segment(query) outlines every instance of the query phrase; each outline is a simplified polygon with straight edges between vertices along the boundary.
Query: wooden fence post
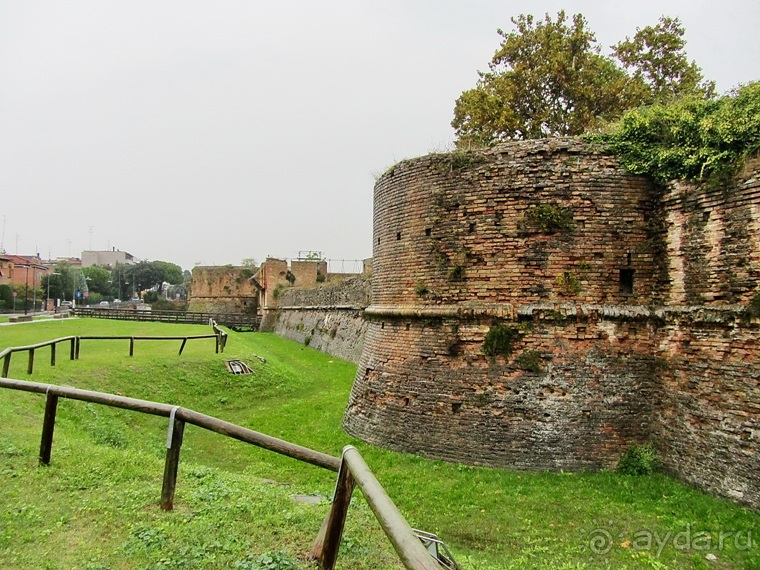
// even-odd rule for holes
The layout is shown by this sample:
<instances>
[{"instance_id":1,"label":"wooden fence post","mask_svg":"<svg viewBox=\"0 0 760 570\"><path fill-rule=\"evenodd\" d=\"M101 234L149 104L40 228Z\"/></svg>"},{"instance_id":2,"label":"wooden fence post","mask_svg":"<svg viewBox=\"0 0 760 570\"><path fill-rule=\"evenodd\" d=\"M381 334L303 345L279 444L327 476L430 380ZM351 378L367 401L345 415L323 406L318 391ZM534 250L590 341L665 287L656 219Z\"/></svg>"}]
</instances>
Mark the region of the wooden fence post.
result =
<instances>
[{"instance_id":1,"label":"wooden fence post","mask_svg":"<svg viewBox=\"0 0 760 570\"><path fill-rule=\"evenodd\" d=\"M81 338L78 336L74 338L76 338L75 349L75 358L78 360L80 358Z\"/></svg>"},{"instance_id":2,"label":"wooden fence post","mask_svg":"<svg viewBox=\"0 0 760 570\"><path fill-rule=\"evenodd\" d=\"M56 344L54 341L51 345L51 366L55 366L56 364Z\"/></svg>"},{"instance_id":3,"label":"wooden fence post","mask_svg":"<svg viewBox=\"0 0 760 570\"><path fill-rule=\"evenodd\" d=\"M8 352L5 356L4 358L2 376L3 378L7 378L9 370L12 352Z\"/></svg>"},{"instance_id":4,"label":"wooden fence post","mask_svg":"<svg viewBox=\"0 0 760 570\"><path fill-rule=\"evenodd\" d=\"M76 337L72 337L71 339L70 352L70 360L75 360L76 355L75 350Z\"/></svg>"},{"instance_id":5,"label":"wooden fence post","mask_svg":"<svg viewBox=\"0 0 760 570\"><path fill-rule=\"evenodd\" d=\"M187 342L187 338L185 338L184 340L183 338L179 351L179 355L182 355L184 349Z\"/></svg>"},{"instance_id":6,"label":"wooden fence post","mask_svg":"<svg viewBox=\"0 0 760 570\"><path fill-rule=\"evenodd\" d=\"M131 358L134 354L134 347L135 341L134 337L130 337L130 356Z\"/></svg>"},{"instance_id":7,"label":"wooden fence post","mask_svg":"<svg viewBox=\"0 0 760 570\"><path fill-rule=\"evenodd\" d=\"M32 373L33 375L34 363L34 359L35 349L31 347L28 351L28 366L27 373L31 375Z\"/></svg>"},{"instance_id":8,"label":"wooden fence post","mask_svg":"<svg viewBox=\"0 0 760 570\"><path fill-rule=\"evenodd\" d=\"M324 521L309 557L311 559L317 561L318 566L324 570L333 570L337 559L342 534L347 516L348 509L354 488L355 483L346 463L342 460L338 476L332 504L328 515Z\"/></svg>"},{"instance_id":9,"label":"wooden fence post","mask_svg":"<svg viewBox=\"0 0 760 570\"><path fill-rule=\"evenodd\" d=\"M39 461L41 465L49 465L50 461L56 417L57 406L58 402L58 396L52 393L48 390L46 394L46 401L40 446Z\"/></svg>"},{"instance_id":10,"label":"wooden fence post","mask_svg":"<svg viewBox=\"0 0 760 570\"><path fill-rule=\"evenodd\" d=\"M180 454L183 436L185 422L174 418L178 407L174 407L171 412L169 419L169 423L166 446L167 448L163 481L161 501L161 508L164 510L172 510L176 484Z\"/></svg>"}]
</instances>

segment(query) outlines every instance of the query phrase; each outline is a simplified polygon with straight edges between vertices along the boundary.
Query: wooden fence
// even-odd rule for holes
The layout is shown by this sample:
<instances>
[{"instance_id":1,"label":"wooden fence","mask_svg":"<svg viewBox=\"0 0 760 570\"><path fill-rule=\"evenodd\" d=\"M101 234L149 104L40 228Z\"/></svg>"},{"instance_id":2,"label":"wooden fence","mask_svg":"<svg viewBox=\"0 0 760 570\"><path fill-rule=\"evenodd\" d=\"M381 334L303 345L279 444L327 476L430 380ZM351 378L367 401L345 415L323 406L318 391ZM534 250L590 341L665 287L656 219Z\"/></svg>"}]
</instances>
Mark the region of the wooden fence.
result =
<instances>
[{"instance_id":1,"label":"wooden fence","mask_svg":"<svg viewBox=\"0 0 760 570\"><path fill-rule=\"evenodd\" d=\"M73 310L74 316L122 320L193 324L207 324L212 320L219 324L235 329L245 328L252 330L259 330L261 316L242 313L223 313L176 311L143 311L135 309L122 309L78 307Z\"/></svg>"},{"instance_id":2,"label":"wooden fence","mask_svg":"<svg viewBox=\"0 0 760 570\"><path fill-rule=\"evenodd\" d=\"M98 392L4 378L0 378L0 387L46 395L39 458L41 465L50 464L58 401L62 398L84 401L169 418L164 473L160 506L165 510L172 510L181 448L186 424L190 424L338 473L336 488L330 510L318 534L311 556L323 570L331 570L335 567L341 537L354 487L358 485L405 568L412 570L443 570L451 567L448 559L435 557L428 552L354 447L346 446L340 459L221 420L183 407Z\"/></svg>"},{"instance_id":3,"label":"wooden fence","mask_svg":"<svg viewBox=\"0 0 760 570\"><path fill-rule=\"evenodd\" d=\"M1 378L8 378L12 354L19 352L28 352L27 374L32 374L34 369L35 353L39 349L50 346L51 350L51 366L56 366L56 345L64 343L70 343L70 360L79 359L82 340L129 340L129 355L134 356L135 341L182 340L178 354L182 354L188 340L193 340L215 338L215 353L223 352L229 335L212 322L213 334L201 335L167 336L97 336L90 335L62 337L32 345L13 347L9 347L0 352L0 358L3 362Z\"/></svg>"}]
</instances>

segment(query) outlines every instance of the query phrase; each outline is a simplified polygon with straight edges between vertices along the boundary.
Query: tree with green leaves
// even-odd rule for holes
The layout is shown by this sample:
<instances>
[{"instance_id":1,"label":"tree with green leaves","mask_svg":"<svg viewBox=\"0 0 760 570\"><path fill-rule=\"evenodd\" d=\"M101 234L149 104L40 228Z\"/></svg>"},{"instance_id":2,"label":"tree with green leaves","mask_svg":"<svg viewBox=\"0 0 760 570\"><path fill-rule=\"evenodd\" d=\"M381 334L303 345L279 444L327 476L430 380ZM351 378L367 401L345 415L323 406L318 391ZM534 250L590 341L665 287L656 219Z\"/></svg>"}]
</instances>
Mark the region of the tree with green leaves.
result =
<instances>
[{"instance_id":1,"label":"tree with green leaves","mask_svg":"<svg viewBox=\"0 0 760 570\"><path fill-rule=\"evenodd\" d=\"M111 288L111 272L103 267L93 266L82 268L89 292L104 295L108 295Z\"/></svg>"},{"instance_id":2,"label":"tree with green leaves","mask_svg":"<svg viewBox=\"0 0 760 570\"><path fill-rule=\"evenodd\" d=\"M43 276L41 280L41 286L45 291L47 295L49 289L51 299L73 300L79 281L77 273L79 268L75 268L67 262L63 261L55 265L54 272Z\"/></svg>"},{"instance_id":3,"label":"tree with green leaves","mask_svg":"<svg viewBox=\"0 0 760 570\"><path fill-rule=\"evenodd\" d=\"M642 104L664 103L682 96L696 96L708 99L715 95L715 82L705 80L695 61L689 61L685 51L684 29L679 19L662 16L656 26L648 26L637 30L635 35L613 46L613 53L631 78L631 89Z\"/></svg>"},{"instance_id":4,"label":"tree with green leaves","mask_svg":"<svg viewBox=\"0 0 760 570\"><path fill-rule=\"evenodd\" d=\"M619 117L627 110L643 104L686 93L707 97L713 94L712 84L705 82L696 64L688 62L684 51L683 28L678 19L662 18L657 26L642 29L613 48L614 58L603 55L584 17L577 13L570 19L561 10L554 21L548 14L538 22L530 15L520 15L512 19L514 31L497 30L503 41L490 62L488 72L481 72L476 88L463 92L456 102L452 124L456 131L458 147L489 145L509 140L538 138L550 136L575 136L596 130Z\"/></svg>"},{"instance_id":5,"label":"tree with green leaves","mask_svg":"<svg viewBox=\"0 0 760 570\"><path fill-rule=\"evenodd\" d=\"M184 278L182 269L179 265L169 262L157 260L151 262L163 270L163 276L162 281L165 281L173 285L177 285L183 283Z\"/></svg>"}]
</instances>

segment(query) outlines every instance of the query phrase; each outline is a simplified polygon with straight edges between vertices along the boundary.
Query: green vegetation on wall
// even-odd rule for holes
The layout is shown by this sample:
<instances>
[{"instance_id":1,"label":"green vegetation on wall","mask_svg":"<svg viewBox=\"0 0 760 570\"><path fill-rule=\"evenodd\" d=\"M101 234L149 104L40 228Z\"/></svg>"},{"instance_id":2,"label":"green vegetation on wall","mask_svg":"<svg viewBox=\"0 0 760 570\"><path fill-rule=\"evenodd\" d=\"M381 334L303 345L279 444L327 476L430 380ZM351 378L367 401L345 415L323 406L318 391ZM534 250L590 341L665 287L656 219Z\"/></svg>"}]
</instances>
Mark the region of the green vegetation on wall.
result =
<instances>
[{"instance_id":1,"label":"green vegetation on wall","mask_svg":"<svg viewBox=\"0 0 760 570\"><path fill-rule=\"evenodd\" d=\"M530 207L526 211L524 217L524 223L526 227L534 231L549 233L564 231L568 232L574 230L574 215L572 209L567 207L561 206L555 203L548 203Z\"/></svg>"},{"instance_id":2,"label":"green vegetation on wall","mask_svg":"<svg viewBox=\"0 0 760 570\"><path fill-rule=\"evenodd\" d=\"M714 101L692 96L665 103L628 111L609 133L590 137L590 139L607 143L610 149L619 156L624 167L633 173L649 175L658 182L681 179L718 182L733 176L746 159L760 151L760 82L752 82Z\"/></svg>"},{"instance_id":3,"label":"green vegetation on wall","mask_svg":"<svg viewBox=\"0 0 760 570\"><path fill-rule=\"evenodd\" d=\"M482 350L485 355L493 358L499 355L507 357L513 352L513 343L519 339L522 335L518 329L502 325L495 325L490 328L485 337Z\"/></svg>"}]
</instances>

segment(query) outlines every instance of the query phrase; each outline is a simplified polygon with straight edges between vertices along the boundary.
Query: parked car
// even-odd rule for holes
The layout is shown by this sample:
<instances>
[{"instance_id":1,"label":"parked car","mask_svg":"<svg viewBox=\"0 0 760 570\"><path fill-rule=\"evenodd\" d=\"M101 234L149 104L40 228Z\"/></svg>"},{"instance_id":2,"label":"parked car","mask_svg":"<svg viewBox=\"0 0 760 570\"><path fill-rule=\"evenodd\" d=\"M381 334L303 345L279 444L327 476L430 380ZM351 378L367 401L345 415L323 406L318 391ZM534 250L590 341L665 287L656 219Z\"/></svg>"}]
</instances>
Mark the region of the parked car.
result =
<instances>
[{"instance_id":1,"label":"parked car","mask_svg":"<svg viewBox=\"0 0 760 570\"><path fill-rule=\"evenodd\" d=\"M72 301L65 301L65 300L61 302L60 307L63 308L73 309L73 305Z\"/></svg>"},{"instance_id":2,"label":"parked car","mask_svg":"<svg viewBox=\"0 0 760 570\"><path fill-rule=\"evenodd\" d=\"M101 301L99 304L100 307L107 307L109 306L109 302L107 301Z\"/></svg>"}]
</instances>

